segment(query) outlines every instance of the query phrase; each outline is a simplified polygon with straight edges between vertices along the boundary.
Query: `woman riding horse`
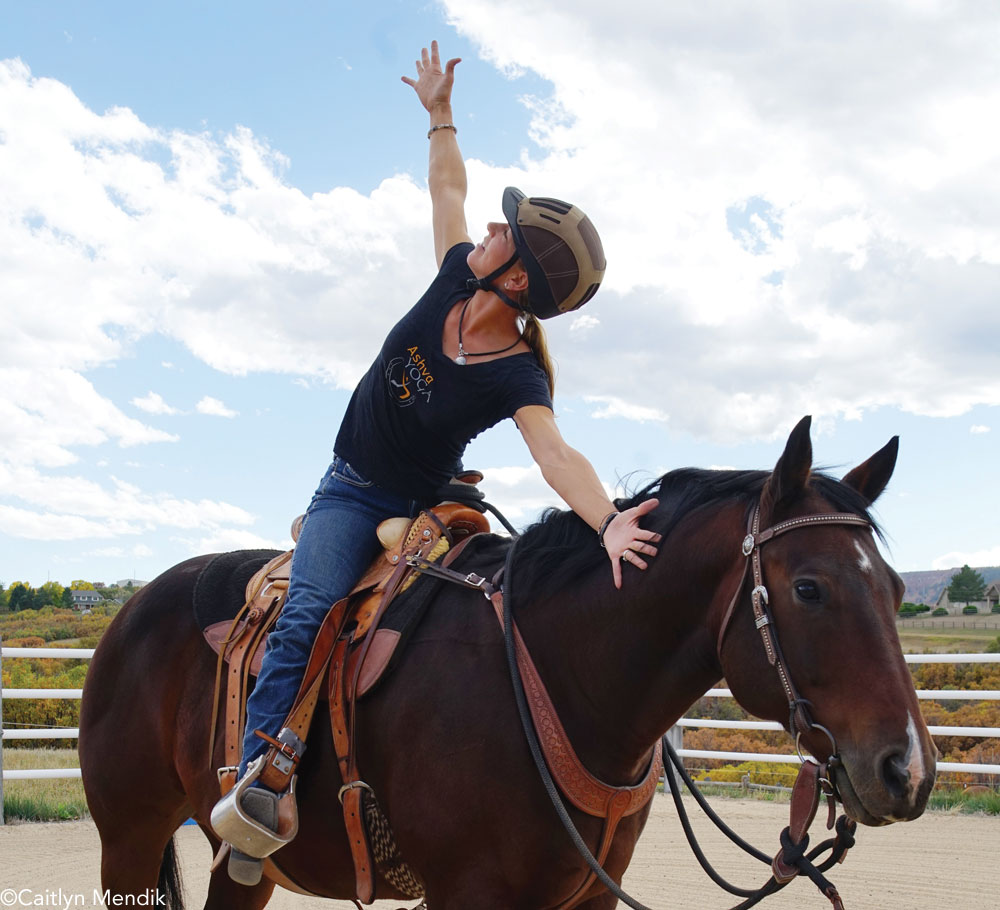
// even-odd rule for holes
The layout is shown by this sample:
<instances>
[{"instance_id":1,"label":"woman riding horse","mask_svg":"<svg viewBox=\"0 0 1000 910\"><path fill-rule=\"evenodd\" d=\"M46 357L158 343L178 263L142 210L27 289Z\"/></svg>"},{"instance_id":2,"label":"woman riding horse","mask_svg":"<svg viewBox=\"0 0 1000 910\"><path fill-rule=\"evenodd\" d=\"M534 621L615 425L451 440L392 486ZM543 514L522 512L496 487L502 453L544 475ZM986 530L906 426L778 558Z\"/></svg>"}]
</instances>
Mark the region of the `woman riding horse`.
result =
<instances>
[{"instance_id":1,"label":"woman riding horse","mask_svg":"<svg viewBox=\"0 0 1000 910\"><path fill-rule=\"evenodd\" d=\"M451 94L457 57L442 69L436 41L416 64L417 80L404 77L430 115L429 184L438 275L421 298L389 334L377 358L355 390L336 440L334 457L309 506L295 550L286 604L270 639L255 688L249 700L240 779L278 737L297 693L317 630L332 604L348 594L377 552L376 526L383 520L436 502L435 494L460 470L462 454L471 438L505 418L513 418L547 483L598 534L610 560L616 588L621 586L621 561L645 570L660 535L640 528L639 519L658 504L654 498L619 513L610 501L589 461L562 439L551 409L554 377L540 321L579 308L594 295L604 274L605 259L601 242L589 219L575 206L550 198L527 198L515 188L506 188L501 205L506 222L490 222L482 243L472 246L463 213L468 183L452 117ZM260 786L245 792L243 810L263 822L273 817L278 796ZM228 867L234 879L253 885L260 879L260 861L234 850Z\"/></svg>"}]
</instances>

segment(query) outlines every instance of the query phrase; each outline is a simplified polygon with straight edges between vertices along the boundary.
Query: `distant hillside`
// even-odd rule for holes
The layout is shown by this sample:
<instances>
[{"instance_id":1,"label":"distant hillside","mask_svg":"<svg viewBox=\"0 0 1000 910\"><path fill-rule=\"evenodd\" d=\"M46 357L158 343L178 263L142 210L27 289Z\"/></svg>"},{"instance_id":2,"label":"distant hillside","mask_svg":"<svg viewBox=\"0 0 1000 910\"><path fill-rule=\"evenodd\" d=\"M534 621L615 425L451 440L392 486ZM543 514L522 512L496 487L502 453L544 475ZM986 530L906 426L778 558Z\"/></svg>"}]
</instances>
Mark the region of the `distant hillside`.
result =
<instances>
[{"instance_id":1,"label":"distant hillside","mask_svg":"<svg viewBox=\"0 0 1000 910\"><path fill-rule=\"evenodd\" d=\"M906 586L904 601L913 603L934 605L943 590L949 584L952 577L962 567L955 567L944 570L939 570L908 572L904 572L900 574ZM974 567L983 577L987 584L1000 579L1000 567Z\"/></svg>"}]
</instances>

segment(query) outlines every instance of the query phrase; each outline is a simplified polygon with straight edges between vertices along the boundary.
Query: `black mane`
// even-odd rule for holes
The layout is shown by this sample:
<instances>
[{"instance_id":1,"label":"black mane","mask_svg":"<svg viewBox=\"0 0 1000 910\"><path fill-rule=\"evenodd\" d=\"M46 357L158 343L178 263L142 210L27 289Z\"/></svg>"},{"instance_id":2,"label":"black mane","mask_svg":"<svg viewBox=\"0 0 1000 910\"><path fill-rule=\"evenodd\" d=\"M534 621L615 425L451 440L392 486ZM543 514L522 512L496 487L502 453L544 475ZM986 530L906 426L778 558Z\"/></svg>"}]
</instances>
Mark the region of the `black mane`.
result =
<instances>
[{"instance_id":1,"label":"black mane","mask_svg":"<svg viewBox=\"0 0 1000 910\"><path fill-rule=\"evenodd\" d=\"M600 547L595 532L572 511L550 508L545 511L539 521L528 527L520 537L516 558L516 584L521 591L531 590L534 596L550 595L607 560L607 554ZM644 526L657 531L665 538L682 518L699 508L721 502L741 502L748 511L759 499L762 488L770 472L742 470L713 470L682 468L668 473L648 484L629 497L615 501L616 508L624 510L652 497L660 499L660 506L648 516ZM858 514L869 520L880 537L882 533L867 511L868 504L859 493L826 474L815 472L810 475L810 485L838 511Z\"/></svg>"}]
</instances>

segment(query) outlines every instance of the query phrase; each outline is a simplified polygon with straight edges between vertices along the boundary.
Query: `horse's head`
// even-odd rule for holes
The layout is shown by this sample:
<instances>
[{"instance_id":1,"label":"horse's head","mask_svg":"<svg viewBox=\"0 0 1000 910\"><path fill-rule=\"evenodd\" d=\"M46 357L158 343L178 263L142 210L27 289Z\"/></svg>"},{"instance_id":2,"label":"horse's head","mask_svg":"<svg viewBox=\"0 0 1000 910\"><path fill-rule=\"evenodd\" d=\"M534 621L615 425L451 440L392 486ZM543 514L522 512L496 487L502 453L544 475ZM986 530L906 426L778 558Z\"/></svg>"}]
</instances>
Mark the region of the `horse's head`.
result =
<instances>
[{"instance_id":1,"label":"horse's head","mask_svg":"<svg viewBox=\"0 0 1000 910\"><path fill-rule=\"evenodd\" d=\"M870 530L858 525L820 524L795 528L769 540L759 554L773 625L792 680L801 697L809 701L812 720L831 732L841 764L834 763L834 779L848 813L863 824L880 825L921 815L935 779L936 750L924 722L893 622L902 597L903 582L881 557ZM761 530L800 516L849 511L861 514L882 493L894 469L899 440L895 439L837 483L811 474L810 419L805 417L794 430L761 495ZM747 602L750 585L746 584L719 653L725 676L738 700L752 713L790 725L788 700L775 669L769 663ZM828 736L816 727L801 737L805 747L823 761L832 751Z\"/></svg>"}]
</instances>

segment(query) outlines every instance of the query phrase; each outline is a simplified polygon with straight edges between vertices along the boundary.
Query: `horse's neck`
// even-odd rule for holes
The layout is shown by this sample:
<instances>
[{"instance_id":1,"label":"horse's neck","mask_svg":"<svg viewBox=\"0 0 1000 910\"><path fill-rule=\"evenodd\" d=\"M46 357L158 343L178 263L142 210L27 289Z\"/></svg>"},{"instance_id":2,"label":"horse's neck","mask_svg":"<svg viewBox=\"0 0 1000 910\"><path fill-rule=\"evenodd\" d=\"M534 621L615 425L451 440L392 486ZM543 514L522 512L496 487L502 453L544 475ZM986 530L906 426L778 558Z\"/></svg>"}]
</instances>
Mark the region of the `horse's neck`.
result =
<instances>
[{"instance_id":1,"label":"horse's neck","mask_svg":"<svg viewBox=\"0 0 1000 910\"><path fill-rule=\"evenodd\" d=\"M721 615L739 580L740 519L735 509L693 521L685 520L663 543L645 572L626 569L621 593L610 587L610 566L601 566L608 579L589 575L574 589L519 617L526 639L574 746L590 771L618 784L637 776L650 746L721 675L714 643Z\"/></svg>"}]
</instances>

